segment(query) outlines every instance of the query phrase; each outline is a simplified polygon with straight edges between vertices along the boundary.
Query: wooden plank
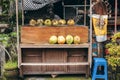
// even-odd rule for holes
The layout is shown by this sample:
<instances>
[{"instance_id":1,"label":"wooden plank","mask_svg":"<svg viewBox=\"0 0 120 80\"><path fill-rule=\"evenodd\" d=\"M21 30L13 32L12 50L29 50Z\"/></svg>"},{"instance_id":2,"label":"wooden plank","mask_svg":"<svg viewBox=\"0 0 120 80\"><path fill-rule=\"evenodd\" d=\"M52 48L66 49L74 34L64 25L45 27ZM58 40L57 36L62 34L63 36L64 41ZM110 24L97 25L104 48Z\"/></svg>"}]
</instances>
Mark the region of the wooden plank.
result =
<instances>
[{"instance_id":1,"label":"wooden plank","mask_svg":"<svg viewBox=\"0 0 120 80\"><path fill-rule=\"evenodd\" d=\"M79 57L81 56L70 56L72 57L68 57L68 62L72 63L70 62L78 63L83 62L87 62L88 61L84 59L87 59L83 56ZM77 71L85 71L86 69L86 65L71 65L73 66L69 65L68 68L68 72ZM83 63L85 64L87 63Z\"/></svg>"},{"instance_id":2,"label":"wooden plank","mask_svg":"<svg viewBox=\"0 0 120 80\"><path fill-rule=\"evenodd\" d=\"M83 57L88 56L88 48L72 48L74 49L69 49L68 54L68 58L71 57ZM79 62L79 61L78 60L78 62Z\"/></svg>"},{"instance_id":3,"label":"wooden plank","mask_svg":"<svg viewBox=\"0 0 120 80\"><path fill-rule=\"evenodd\" d=\"M57 49L45 49L44 52L43 56L44 54L43 58L43 62L41 63L57 63L55 62L60 63L66 63L67 61L67 51L66 51L63 49L59 49L61 48ZM57 65L59 66L45 66L42 68L46 71L67 71L67 66L63 66Z\"/></svg>"},{"instance_id":4,"label":"wooden plank","mask_svg":"<svg viewBox=\"0 0 120 80\"><path fill-rule=\"evenodd\" d=\"M57 63L21 63L21 65L26 66L53 66L64 65L62 66L69 65L89 65L89 62L75 62L63 63L59 63L55 62Z\"/></svg>"},{"instance_id":5,"label":"wooden plank","mask_svg":"<svg viewBox=\"0 0 120 80\"><path fill-rule=\"evenodd\" d=\"M40 74L38 75L43 74L86 74L86 71L73 71L69 72L61 71L49 71L45 72L41 71L31 71L33 72L29 71L23 71L23 74L27 75L31 75L29 74L33 75Z\"/></svg>"},{"instance_id":6,"label":"wooden plank","mask_svg":"<svg viewBox=\"0 0 120 80\"><path fill-rule=\"evenodd\" d=\"M84 43L82 44L69 44L71 45L65 44L20 44L20 47L23 48L89 48L90 46L90 44L88 43Z\"/></svg>"},{"instance_id":7,"label":"wooden plank","mask_svg":"<svg viewBox=\"0 0 120 80\"><path fill-rule=\"evenodd\" d=\"M8 28L9 26L9 24L0 24L0 28Z\"/></svg>"},{"instance_id":8,"label":"wooden plank","mask_svg":"<svg viewBox=\"0 0 120 80\"><path fill-rule=\"evenodd\" d=\"M24 49L20 50L22 51L22 62L29 62L27 63L32 62L42 62L42 50L38 48L36 49Z\"/></svg>"},{"instance_id":9,"label":"wooden plank","mask_svg":"<svg viewBox=\"0 0 120 80\"><path fill-rule=\"evenodd\" d=\"M21 27L21 43L33 43L40 44L44 44L48 43L50 36L54 35L59 36L59 35L63 35L64 37L69 34L74 36L77 35L80 37L81 37L81 43L88 42L88 27L82 26L77 26L71 27L67 26L63 27L34 27L36 26L32 27L28 26L25 26Z\"/></svg>"}]
</instances>

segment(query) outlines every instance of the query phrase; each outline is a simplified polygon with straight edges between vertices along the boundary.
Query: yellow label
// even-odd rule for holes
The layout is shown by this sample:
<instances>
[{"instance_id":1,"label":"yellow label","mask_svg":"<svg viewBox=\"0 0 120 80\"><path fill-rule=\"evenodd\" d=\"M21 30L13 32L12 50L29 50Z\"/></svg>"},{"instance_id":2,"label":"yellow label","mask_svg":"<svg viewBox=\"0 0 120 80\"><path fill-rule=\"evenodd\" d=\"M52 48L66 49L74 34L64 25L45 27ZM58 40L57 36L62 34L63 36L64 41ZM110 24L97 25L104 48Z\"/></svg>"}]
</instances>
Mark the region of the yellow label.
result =
<instances>
[{"instance_id":1,"label":"yellow label","mask_svg":"<svg viewBox=\"0 0 120 80\"><path fill-rule=\"evenodd\" d=\"M107 33L107 27L108 19L100 17L101 18L94 18L93 16L92 21L93 19L93 24L95 32L96 37L97 36L106 35Z\"/></svg>"}]
</instances>

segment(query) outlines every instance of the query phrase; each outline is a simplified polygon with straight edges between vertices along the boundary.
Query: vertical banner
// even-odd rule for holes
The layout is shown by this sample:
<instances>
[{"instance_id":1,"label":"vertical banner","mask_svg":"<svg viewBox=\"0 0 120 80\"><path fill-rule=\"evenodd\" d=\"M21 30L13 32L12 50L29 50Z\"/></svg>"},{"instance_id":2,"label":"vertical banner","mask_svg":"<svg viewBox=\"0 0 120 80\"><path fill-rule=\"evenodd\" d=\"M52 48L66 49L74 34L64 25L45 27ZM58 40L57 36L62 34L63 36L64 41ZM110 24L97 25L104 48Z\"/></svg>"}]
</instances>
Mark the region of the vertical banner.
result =
<instances>
[{"instance_id":1,"label":"vertical banner","mask_svg":"<svg viewBox=\"0 0 120 80\"><path fill-rule=\"evenodd\" d=\"M103 15L93 14L92 16L92 20L95 33L96 37L96 41L98 42L102 42L107 40L107 29L108 19L108 15Z\"/></svg>"}]
</instances>

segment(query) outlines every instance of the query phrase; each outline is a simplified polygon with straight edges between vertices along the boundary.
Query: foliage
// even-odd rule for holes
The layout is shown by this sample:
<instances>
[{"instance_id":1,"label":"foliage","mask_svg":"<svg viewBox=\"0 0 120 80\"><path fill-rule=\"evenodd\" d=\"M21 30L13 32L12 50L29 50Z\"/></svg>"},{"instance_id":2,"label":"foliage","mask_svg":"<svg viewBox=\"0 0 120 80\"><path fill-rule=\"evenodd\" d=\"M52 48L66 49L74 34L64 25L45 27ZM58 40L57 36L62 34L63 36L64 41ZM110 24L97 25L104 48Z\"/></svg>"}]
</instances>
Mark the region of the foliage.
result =
<instances>
[{"instance_id":1,"label":"foliage","mask_svg":"<svg viewBox=\"0 0 120 80\"><path fill-rule=\"evenodd\" d=\"M17 69L18 64L17 66L17 61L9 61L11 60L7 61L4 65L4 69L6 70L11 69Z\"/></svg>"},{"instance_id":2,"label":"foliage","mask_svg":"<svg viewBox=\"0 0 120 80\"><path fill-rule=\"evenodd\" d=\"M10 60L14 61L17 60L17 55L16 42L17 41L16 38L17 40L16 32L12 32L8 34L0 34L0 43L3 45L0 46L8 55Z\"/></svg>"},{"instance_id":3,"label":"foliage","mask_svg":"<svg viewBox=\"0 0 120 80\"><path fill-rule=\"evenodd\" d=\"M7 18L7 20L3 23L5 23L9 24L9 27L4 30L4 32L0 34L0 45L1 43L0 48L2 49L6 52L9 58L7 59L6 60L5 66L4 67L8 66L6 67L13 66L14 67L16 63L15 63L17 60L17 50L16 46L17 38L16 33L14 27L16 27L16 21L15 17L16 19L15 15L16 17L15 12L15 0L1 0L0 3L0 4L2 7L2 15L0 15L2 18ZM3 19L2 21L4 21Z\"/></svg>"},{"instance_id":4,"label":"foliage","mask_svg":"<svg viewBox=\"0 0 120 80\"><path fill-rule=\"evenodd\" d=\"M111 66L114 71L116 68L117 67L120 65L120 44L118 44L117 39L120 38L120 32L116 33L112 36L111 42L107 43L105 46L108 50L109 54L105 56L107 57L106 58L108 62L109 66Z\"/></svg>"},{"instance_id":5,"label":"foliage","mask_svg":"<svg viewBox=\"0 0 120 80\"><path fill-rule=\"evenodd\" d=\"M15 8L16 10L15 5L15 0L1 0L0 2L0 6L2 6L2 14L0 16L1 20L0 18L0 23L4 24L3 23L9 24L9 26L6 31L5 33L7 33L11 31L13 31L14 27L16 27L16 15L15 11L16 13Z\"/></svg>"},{"instance_id":6,"label":"foliage","mask_svg":"<svg viewBox=\"0 0 120 80\"><path fill-rule=\"evenodd\" d=\"M2 0L1 3L3 12L2 10L2 14L8 14L9 8L9 0Z\"/></svg>"},{"instance_id":7,"label":"foliage","mask_svg":"<svg viewBox=\"0 0 120 80\"><path fill-rule=\"evenodd\" d=\"M116 33L115 33L113 37L112 35L112 42L117 42L116 39L119 38L120 38L120 32Z\"/></svg>"},{"instance_id":8,"label":"foliage","mask_svg":"<svg viewBox=\"0 0 120 80\"><path fill-rule=\"evenodd\" d=\"M10 10L9 10L11 5L9 4L15 0L1 0L0 3L0 4L2 7L2 15L8 15Z\"/></svg>"}]
</instances>

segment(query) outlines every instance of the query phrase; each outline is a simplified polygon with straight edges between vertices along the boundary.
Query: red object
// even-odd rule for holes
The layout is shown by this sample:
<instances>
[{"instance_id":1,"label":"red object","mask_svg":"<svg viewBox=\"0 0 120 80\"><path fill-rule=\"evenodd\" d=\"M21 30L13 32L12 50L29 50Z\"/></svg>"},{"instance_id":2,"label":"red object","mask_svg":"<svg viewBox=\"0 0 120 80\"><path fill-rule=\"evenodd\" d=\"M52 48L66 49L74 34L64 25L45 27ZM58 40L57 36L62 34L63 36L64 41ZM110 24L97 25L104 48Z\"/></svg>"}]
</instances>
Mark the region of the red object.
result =
<instances>
[{"instance_id":1,"label":"red object","mask_svg":"<svg viewBox=\"0 0 120 80\"><path fill-rule=\"evenodd\" d=\"M108 55L109 53L108 49L105 49L105 54Z\"/></svg>"}]
</instances>

